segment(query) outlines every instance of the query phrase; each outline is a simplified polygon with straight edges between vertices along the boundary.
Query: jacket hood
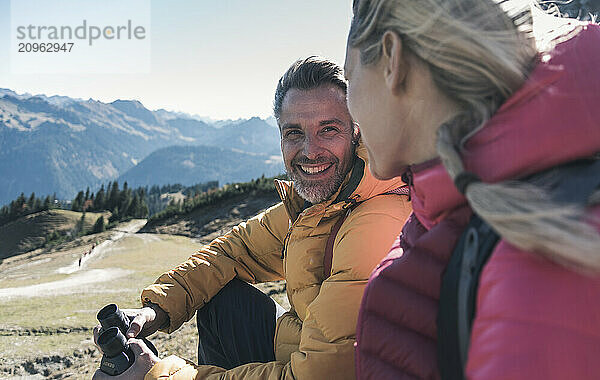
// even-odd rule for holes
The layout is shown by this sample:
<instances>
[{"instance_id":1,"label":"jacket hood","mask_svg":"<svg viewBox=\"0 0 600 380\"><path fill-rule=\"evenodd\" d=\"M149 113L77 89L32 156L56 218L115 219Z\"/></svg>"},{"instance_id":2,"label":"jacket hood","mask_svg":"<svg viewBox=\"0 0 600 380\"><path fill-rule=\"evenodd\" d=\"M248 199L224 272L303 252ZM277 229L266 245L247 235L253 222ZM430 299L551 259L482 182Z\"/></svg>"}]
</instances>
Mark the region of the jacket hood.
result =
<instances>
[{"instance_id":1,"label":"jacket hood","mask_svg":"<svg viewBox=\"0 0 600 380\"><path fill-rule=\"evenodd\" d=\"M366 148L361 140L356 148L356 158L352 169L346 176L339 189L327 200L319 204L326 207L330 205L339 203L341 207L348 202L363 201L378 195L393 191L405 185L401 178L399 177L388 180L379 180L374 177L368 168L368 154ZM305 204L305 201L295 192L292 181L275 180L275 184L279 194L287 209L290 217L293 221L300 212L311 204Z\"/></svg>"},{"instance_id":2,"label":"jacket hood","mask_svg":"<svg viewBox=\"0 0 600 380\"><path fill-rule=\"evenodd\" d=\"M505 102L483 128L471 137L465 144L462 157L466 170L477 174L485 182L495 182L521 178L563 163L593 156L600 151L600 60L600 26L592 24L582 25L580 31L569 39L556 45L552 51L542 55L526 83ZM413 183L412 190L413 210L425 228L430 228L443 218L447 212L467 201L458 191L438 158L430 161L410 167L407 174Z\"/></svg>"}]
</instances>

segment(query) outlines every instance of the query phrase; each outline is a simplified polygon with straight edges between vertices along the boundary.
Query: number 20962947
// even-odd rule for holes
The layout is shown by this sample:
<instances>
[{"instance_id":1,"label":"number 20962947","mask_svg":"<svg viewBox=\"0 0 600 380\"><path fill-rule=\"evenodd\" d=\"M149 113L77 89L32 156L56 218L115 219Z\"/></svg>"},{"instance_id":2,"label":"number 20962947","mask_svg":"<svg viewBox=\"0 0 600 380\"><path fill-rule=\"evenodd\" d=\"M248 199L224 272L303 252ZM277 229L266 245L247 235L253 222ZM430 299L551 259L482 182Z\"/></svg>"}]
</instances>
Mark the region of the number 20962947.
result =
<instances>
[{"instance_id":1,"label":"number 20962947","mask_svg":"<svg viewBox=\"0 0 600 380\"><path fill-rule=\"evenodd\" d=\"M40 52L49 53L59 53L63 52L66 53L70 52L74 45L74 43L18 43L18 53L36 53Z\"/></svg>"}]
</instances>

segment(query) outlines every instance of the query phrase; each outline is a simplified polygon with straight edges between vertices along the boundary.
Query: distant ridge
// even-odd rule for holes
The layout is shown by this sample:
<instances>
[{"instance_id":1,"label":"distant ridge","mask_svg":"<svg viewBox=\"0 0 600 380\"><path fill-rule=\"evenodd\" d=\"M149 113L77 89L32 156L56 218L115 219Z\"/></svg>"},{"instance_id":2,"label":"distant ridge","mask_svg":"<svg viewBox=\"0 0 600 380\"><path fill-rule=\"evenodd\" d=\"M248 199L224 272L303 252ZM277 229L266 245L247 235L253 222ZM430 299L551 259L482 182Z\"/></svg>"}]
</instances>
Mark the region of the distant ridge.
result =
<instances>
[{"instance_id":1,"label":"distant ridge","mask_svg":"<svg viewBox=\"0 0 600 380\"><path fill-rule=\"evenodd\" d=\"M284 173L284 167L280 156L244 152L210 146L174 146L160 149L154 152L118 178L119 183L127 182L129 186L134 187L180 183L185 186L189 186L197 182L197 178L205 178L218 181L222 184L237 182L245 182L262 176L271 177Z\"/></svg>"},{"instance_id":2,"label":"distant ridge","mask_svg":"<svg viewBox=\"0 0 600 380\"><path fill-rule=\"evenodd\" d=\"M87 187L96 188L101 184L119 178L155 151L171 146L209 146L241 152L262 155L266 158L253 161L256 172L273 173L273 164L269 161L271 156L279 156L279 132L272 120L267 121L257 118L236 121L217 126L190 115L162 110L150 111L137 100L116 100L111 103L57 96L20 94L8 89L0 89L0 206L14 199L22 192L28 195L33 192L40 196L56 193L58 199L72 199L78 191ZM219 162L225 162L222 150L218 157L207 158L215 168L204 172L225 173L229 171L218 169ZM175 182L195 183L211 181L218 178L189 178L190 172L179 171L187 176ZM221 176L220 184L242 180L238 177ZM161 175L156 174L157 183L162 183ZM203 165L199 162L195 162L196 167ZM149 171L149 178L155 176Z\"/></svg>"}]
</instances>

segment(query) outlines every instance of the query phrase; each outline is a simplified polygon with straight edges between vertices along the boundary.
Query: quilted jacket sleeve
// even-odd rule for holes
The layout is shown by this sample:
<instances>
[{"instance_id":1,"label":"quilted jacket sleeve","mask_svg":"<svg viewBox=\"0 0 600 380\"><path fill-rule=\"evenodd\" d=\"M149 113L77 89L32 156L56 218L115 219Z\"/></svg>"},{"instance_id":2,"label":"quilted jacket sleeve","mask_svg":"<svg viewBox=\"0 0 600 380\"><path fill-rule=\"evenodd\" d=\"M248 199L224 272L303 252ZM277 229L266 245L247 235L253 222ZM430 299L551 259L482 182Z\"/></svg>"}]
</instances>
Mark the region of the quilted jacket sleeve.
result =
<instances>
[{"instance_id":1,"label":"quilted jacket sleeve","mask_svg":"<svg viewBox=\"0 0 600 380\"><path fill-rule=\"evenodd\" d=\"M281 257L282 244L289 224L289 220L283 204L279 203L255 217L235 227L222 237L216 239L174 269L163 274L151 285L142 291L141 297L142 301L155 303L168 313L171 324L166 328L166 332L172 332L194 316L195 311L200 308L207 302L226 284L235 277L250 283L255 283L283 279L283 261Z\"/></svg>"},{"instance_id":2,"label":"quilted jacket sleeve","mask_svg":"<svg viewBox=\"0 0 600 380\"><path fill-rule=\"evenodd\" d=\"M468 379L590 379L597 378L600 372L600 305L598 301L600 294L600 275L583 274L565 268L549 261L538 255L522 251L502 241L496 249L482 273L480 287L478 292L476 317L474 323L466 371ZM600 218L600 207L595 214Z\"/></svg>"},{"instance_id":3,"label":"quilted jacket sleeve","mask_svg":"<svg viewBox=\"0 0 600 380\"><path fill-rule=\"evenodd\" d=\"M398 196L380 196L363 203L352 212L339 231L334 244L332 275L323 282L318 296L308 307L308 312L302 327L299 351L292 353L290 362L284 364L279 362L253 363L226 370L211 366L195 366L176 357L169 357L156 364L146 376L146 380L155 379L169 379L178 380L201 379L211 380L226 379L300 379L304 380L323 379L354 379L354 348L356 324L361 297L369 275L378 262L385 256L409 214L411 210L407 203Z\"/></svg>"}]
</instances>

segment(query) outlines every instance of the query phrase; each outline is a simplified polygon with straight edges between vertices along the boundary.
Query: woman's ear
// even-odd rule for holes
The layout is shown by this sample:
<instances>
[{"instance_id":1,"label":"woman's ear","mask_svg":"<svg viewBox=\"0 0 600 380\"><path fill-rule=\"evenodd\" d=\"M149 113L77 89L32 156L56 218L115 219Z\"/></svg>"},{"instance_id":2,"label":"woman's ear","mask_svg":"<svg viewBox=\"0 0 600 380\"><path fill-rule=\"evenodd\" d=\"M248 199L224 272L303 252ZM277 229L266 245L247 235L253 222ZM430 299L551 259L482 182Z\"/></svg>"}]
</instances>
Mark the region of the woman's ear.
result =
<instances>
[{"instance_id":1,"label":"woman's ear","mask_svg":"<svg viewBox=\"0 0 600 380\"><path fill-rule=\"evenodd\" d=\"M401 91L407 75L408 69L408 63L402 41L399 35L391 31L386 31L382 37L382 56L384 75L386 85L395 96Z\"/></svg>"}]
</instances>

